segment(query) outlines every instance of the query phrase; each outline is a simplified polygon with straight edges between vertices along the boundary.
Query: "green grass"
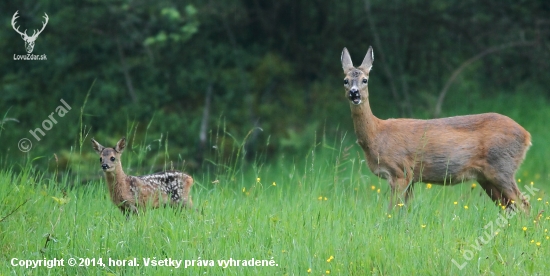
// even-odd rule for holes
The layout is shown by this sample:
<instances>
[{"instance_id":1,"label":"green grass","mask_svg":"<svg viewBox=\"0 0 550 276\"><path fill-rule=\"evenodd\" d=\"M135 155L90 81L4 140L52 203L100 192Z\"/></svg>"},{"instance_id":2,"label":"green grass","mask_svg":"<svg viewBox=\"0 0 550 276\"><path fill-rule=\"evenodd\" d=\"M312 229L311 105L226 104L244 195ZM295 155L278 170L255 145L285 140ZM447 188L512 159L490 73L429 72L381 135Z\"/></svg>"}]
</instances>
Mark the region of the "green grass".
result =
<instances>
[{"instance_id":1,"label":"green grass","mask_svg":"<svg viewBox=\"0 0 550 276\"><path fill-rule=\"evenodd\" d=\"M547 258L550 254L550 198L547 193L550 174L547 157L550 152L544 141L550 134L545 122L550 121L550 111L545 100L535 97L531 100L513 99L515 110L500 105L504 100L478 103L486 109L511 115L533 135L533 145L517 176L520 189L527 193L525 186L540 189L531 197L532 212L528 215L508 215L492 203L479 186L473 187L471 183L447 187L418 183L415 187L415 197L409 204L388 212L388 183L374 176L365 165L363 154L351 135L332 145L324 135L306 154L281 155L276 163L267 163L266 153L255 154L255 160L249 160L243 142L228 133L222 123L211 135L208 157L199 174L191 172L195 180L192 195L197 211L176 212L169 208L151 210L128 219L112 204L95 155L89 144L90 129L82 125L74 148L65 154L68 164L57 164L57 157L33 158L29 154L24 165L13 165L8 159L0 159L0 257L0 275L250 275L497 275L544 275L550 268ZM170 156L167 138L136 138L136 124L128 123L127 131L130 145L123 155L123 166L128 174L144 174L163 168L187 169L183 156ZM64 267L28 268L12 265L13 258L24 260L64 259ZM219 266L218 260L250 260L273 261L277 266ZM144 258L182 260L182 268L145 266ZM96 266L68 266L69 258L86 261L95 260ZM106 146L112 146L121 137L95 137ZM110 259L126 262L125 266L108 263ZM135 259L140 267L128 265ZM462 110L464 114L476 112ZM104 266L97 264L100 258Z\"/></svg>"},{"instance_id":2,"label":"green grass","mask_svg":"<svg viewBox=\"0 0 550 276\"><path fill-rule=\"evenodd\" d=\"M0 220L0 275L286 275L347 275L472 275L487 274L508 275L545 274L550 268L547 258L550 254L550 215L549 198L542 189L531 198L532 214L528 216L518 214L504 224L496 219L507 215L492 203L479 186L472 189L471 183L450 187L415 185L415 197L410 204L388 213L387 206L389 197L387 183L373 176L362 161L363 156L356 144L348 148L321 144L304 157L282 157L275 165L247 162L237 154L233 161L238 164L216 164L219 174L194 175L196 183L191 193L198 211L174 212L171 208L151 210L127 220L110 201L104 181L98 178L81 185L72 185L75 178L66 173L57 178L36 171L30 164L19 170L7 169L0 171ZM24 260L64 259L65 267L33 268L15 267L11 265L12 257ZM195 261L195 265L187 267L145 267L143 258L168 259ZM276 266L243 266L219 267L218 260L273 260ZM67 264L69 258L101 259L105 266L72 267ZM109 259L129 262L135 258L140 267L109 265ZM541 188L534 176L521 176L520 188L534 180L534 187ZM496 233L495 237L480 245L475 242L480 237ZM127 152L125 161L141 154ZM461 271L453 262L466 264ZM93 167L99 165L94 162L79 165ZM536 217L540 210L545 211L538 221ZM211 266L199 266L198 260L202 261Z\"/></svg>"}]
</instances>

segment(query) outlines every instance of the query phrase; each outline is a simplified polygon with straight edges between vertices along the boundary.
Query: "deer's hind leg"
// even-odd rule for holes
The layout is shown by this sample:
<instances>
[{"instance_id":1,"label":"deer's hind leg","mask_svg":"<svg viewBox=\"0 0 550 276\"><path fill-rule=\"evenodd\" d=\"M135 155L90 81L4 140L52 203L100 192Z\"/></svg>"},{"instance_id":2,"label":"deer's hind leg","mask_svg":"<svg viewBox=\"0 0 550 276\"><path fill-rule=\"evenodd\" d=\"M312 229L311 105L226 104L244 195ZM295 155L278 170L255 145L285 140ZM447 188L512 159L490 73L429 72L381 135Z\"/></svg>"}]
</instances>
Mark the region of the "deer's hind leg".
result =
<instances>
[{"instance_id":1,"label":"deer's hind leg","mask_svg":"<svg viewBox=\"0 0 550 276\"><path fill-rule=\"evenodd\" d=\"M505 200L507 209L512 209L518 207L526 213L530 213L530 204L520 191L514 178L511 177L506 180L502 180L499 184L501 191L502 191L504 200Z\"/></svg>"},{"instance_id":2,"label":"deer's hind leg","mask_svg":"<svg viewBox=\"0 0 550 276\"><path fill-rule=\"evenodd\" d=\"M507 211L513 210L517 207L521 208L525 213L529 213L530 209L529 203L520 191L515 180L515 174L518 169L521 159L512 157L519 152L504 151L489 149L487 160L488 165L483 171L483 179L485 181L482 186L493 200L498 199L501 204L506 207Z\"/></svg>"},{"instance_id":3,"label":"deer's hind leg","mask_svg":"<svg viewBox=\"0 0 550 276\"><path fill-rule=\"evenodd\" d=\"M504 200L502 192L498 189L490 182L486 180L478 180L478 181L480 185L490 198L497 204L506 206L507 202L504 202Z\"/></svg>"},{"instance_id":4,"label":"deer's hind leg","mask_svg":"<svg viewBox=\"0 0 550 276\"><path fill-rule=\"evenodd\" d=\"M182 208L191 208L194 206L193 205L190 194L190 190L193 184L193 178L187 175L183 174L179 180L178 178L178 184L177 189L173 192L177 193L177 200L172 199L170 203L173 207Z\"/></svg>"},{"instance_id":5,"label":"deer's hind leg","mask_svg":"<svg viewBox=\"0 0 550 276\"><path fill-rule=\"evenodd\" d=\"M515 207L519 206L524 212L528 213L530 208L530 204L526 199L521 193L514 179L510 178L507 180L502 180L494 184L488 180L478 181L482 187L489 196L495 203L505 207L509 211L514 209Z\"/></svg>"},{"instance_id":6,"label":"deer's hind leg","mask_svg":"<svg viewBox=\"0 0 550 276\"><path fill-rule=\"evenodd\" d=\"M182 193L183 206L187 208L191 208L193 207L193 203L190 195L190 191L194 181L192 177L187 175L184 175L182 181L183 179L183 188Z\"/></svg>"}]
</instances>

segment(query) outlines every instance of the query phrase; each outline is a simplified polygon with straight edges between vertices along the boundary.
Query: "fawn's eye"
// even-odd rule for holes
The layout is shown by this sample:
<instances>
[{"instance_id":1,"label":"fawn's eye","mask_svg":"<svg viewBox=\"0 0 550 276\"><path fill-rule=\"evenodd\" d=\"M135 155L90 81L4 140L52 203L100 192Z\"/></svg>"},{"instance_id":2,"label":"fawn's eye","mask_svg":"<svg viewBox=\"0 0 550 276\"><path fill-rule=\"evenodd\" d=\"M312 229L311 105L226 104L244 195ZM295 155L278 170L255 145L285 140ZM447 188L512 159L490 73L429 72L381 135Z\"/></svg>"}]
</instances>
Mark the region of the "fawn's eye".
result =
<instances>
[{"instance_id":1,"label":"fawn's eye","mask_svg":"<svg viewBox=\"0 0 550 276\"><path fill-rule=\"evenodd\" d=\"M111 157L110 160L113 162L116 160L115 157Z\"/></svg>"},{"instance_id":2,"label":"fawn's eye","mask_svg":"<svg viewBox=\"0 0 550 276\"><path fill-rule=\"evenodd\" d=\"M366 78L362 80L362 81L365 85L368 81Z\"/></svg>"},{"instance_id":3,"label":"fawn's eye","mask_svg":"<svg viewBox=\"0 0 550 276\"><path fill-rule=\"evenodd\" d=\"M344 83L346 86L349 82L348 79L344 79Z\"/></svg>"},{"instance_id":4,"label":"fawn's eye","mask_svg":"<svg viewBox=\"0 0 550 276\"><path fill-rule=\"evenodd\" d=\"M99 161L102 162L103 162L102 158L100 156Z\"/></svg>"}]
</instances>

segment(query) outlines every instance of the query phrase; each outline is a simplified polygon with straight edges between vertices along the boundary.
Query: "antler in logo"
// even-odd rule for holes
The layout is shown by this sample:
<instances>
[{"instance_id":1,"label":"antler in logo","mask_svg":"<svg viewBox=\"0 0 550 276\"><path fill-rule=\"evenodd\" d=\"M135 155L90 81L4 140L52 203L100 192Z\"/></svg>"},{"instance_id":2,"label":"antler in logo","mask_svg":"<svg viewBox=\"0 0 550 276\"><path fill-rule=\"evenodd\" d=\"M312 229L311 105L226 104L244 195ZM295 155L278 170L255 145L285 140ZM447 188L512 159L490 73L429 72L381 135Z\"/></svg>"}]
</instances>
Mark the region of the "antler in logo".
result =
<instances>
[{"instance_id":1,"label":"antler in logo","mask_svg":"<svg viewBox=\"0 0 550 276\"><path fill-rule=\"evenodd\" d=\"M15 31L20 34L22 38L25 42L25 46L26 50L29 54L32 53L35 43L35 41L40 33L43 31L48 22L48 16L45 12L45 16L42 16L45 18L45 22L43 22L43 25L41 30L37 32L36 31L38 30L34 30L32 36L28 36L26 33L26 29L23 33L19 31L19 27L16 28L16 22L15 22L18 17L18 11L16 11L12 18L12 26Z\"/></svg>"}]
</instances>

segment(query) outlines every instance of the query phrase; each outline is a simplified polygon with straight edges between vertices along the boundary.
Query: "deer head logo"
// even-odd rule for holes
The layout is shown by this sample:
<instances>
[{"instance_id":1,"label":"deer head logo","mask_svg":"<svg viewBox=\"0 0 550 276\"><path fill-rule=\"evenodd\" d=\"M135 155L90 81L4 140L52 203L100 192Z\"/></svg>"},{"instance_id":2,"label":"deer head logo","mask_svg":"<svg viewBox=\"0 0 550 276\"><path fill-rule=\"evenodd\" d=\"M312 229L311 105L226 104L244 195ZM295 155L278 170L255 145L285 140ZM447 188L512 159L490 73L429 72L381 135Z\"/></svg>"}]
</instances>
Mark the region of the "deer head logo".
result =
<instances>
[{"instance_id":1,"label":"deer head logo","mask_svg":"<svg viewBox=\"0 0 550 276\"><path fill-rule=\"evenodd\" d=\"M26 33L26 28L24 32L20 32L18 26L16 29L16 22L15 22L18 17L18 11L16 11L12 18L12 26L15 31L20 34L22 38L25 42L25 47L28 54L32 53L35 43L35 41L40 33L43 31L48 22L48 16L45 12L45 16L42 16L45 18L45 22L43 22L43 25L41 30L37 32L37 30L34 30L32 36L28 36Z\"/></svg>"}]
</instances>

